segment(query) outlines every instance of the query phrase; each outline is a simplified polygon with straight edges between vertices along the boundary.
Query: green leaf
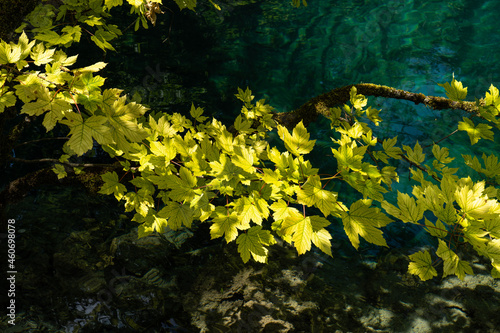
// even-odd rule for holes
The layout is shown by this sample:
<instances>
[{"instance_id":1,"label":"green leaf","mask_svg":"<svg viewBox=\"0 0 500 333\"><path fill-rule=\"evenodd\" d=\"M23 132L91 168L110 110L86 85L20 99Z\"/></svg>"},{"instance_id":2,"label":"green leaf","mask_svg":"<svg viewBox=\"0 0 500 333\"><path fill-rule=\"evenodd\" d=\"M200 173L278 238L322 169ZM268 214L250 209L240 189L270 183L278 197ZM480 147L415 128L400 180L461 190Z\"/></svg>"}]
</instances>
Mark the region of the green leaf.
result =
<instances>
[{"instance_id":1,"label":"green leaf","mask_svg":"<svg viewBox=\"0 0 500 333\"><path fill-rule=\"evenodd\" d=\"M311 244L313 236L313 229L311 219L310 217L306 217L299 215L293 215L291 216L287 216L283 221L281 225L281 231L285 236L290 236L299 255L303 254L311 249Z\"/></svg>"},{"instance_id":2,"label":"green leaf","mask_svg":"<svg viewBox=\"0 0 500 333\"><path fill-rule=\"evenodd\" d=\"M258 197L258 195L252 194L252 197L241 197L232 204L239 217L242 226L246 226L250 227L249 223L252 221L257 224L261 226L263 220L269 216L269 210L267 206L267 202L263 199Z\"/></svg>"},{"instance_id":3,"label":"green leaf","mask_svg":"<svg viewBox=\"0 0 500 333\"><path fill-rule=\"evenodd\" d=\"M455 101L460 101L465 99L467 95L467 88L463 88L462 83L454 79L454 74L452 79L451 84L447 82L443 84L437 84L440 86L444 88L445 88L447 97L452 100Z\"/></svg>"},{"instance_id":4,"label":"green leaf","mask_svg":"<svg viewBox=\"0 0 500 333\"><path fill-rule=\"evenodd\" d=\"M437 220L435 225L426 218L425 219L425 224L427 227L426 229L432 236L442 238L447 236L448 234L446 227L440 220Z\"/></svg>"},{"instance_id":5,"label":"green leaf","mask_svg":"<svg viewBox=\"0 0 500 333\"><path fill-rule=\"evenodd\" d=\"M455 159L453 158L448 157L449 153L449 149L445 147L442 148L435 144L434 143L432 150L432 152L436 159L441 163L445 164L449 163Z\"/></svg>"},{"instance_id":6,"label":"green leaf","mask_svg":"<svg viewBox=\"0 0 500 333\"><path fill-rule=\"evenodd\" d=\"M323 189L320 179L319 175L308 176L308 179L301 189L297 189L297 199L298 203L303 204L309 206L315 206L320 209L324 216L328 216L331 212L338 211L338 207L336 204L337 199L337 195L329 191Z\"/></svg>"},{"instance_id":7,"label":"green leaf","mask_svg":"<svg viewBox=\"0 0 500 333\"><path fill-rule=\"evenodd\" d=\"M458 255L448 248L446 244L443 240L439 239L439 244L436 253L444 262L443 278L449 275L454 274L458 277L463 281L466 274L473 274L472 268L470 266L468 262L463 261L459 259Z\"/></svg>"},{"instance_id":8,"label":"green leaf","mask_svg":"<svg viewBox=\"0 0 500 333\"><path fill-rule=\"evenodd\" d=\"M51 62L53 60L52 56L54 55L55 49L48 49L46 50L44 45L43 43L39 43L32 49L30 57L34 60L34 64L37 66Z\"/></svg>"},{"instance_id":9,"label":"green leaf","mask_svg":"<svg viewBox=\"0 0 500 333\"><path fill-rule=\"evenodd\" d=\"M355 109L359 110L366 106L367 104L367 98L364 96L360 94L357 94L357 90L355 86L352 86L350 92L350 100L351 104Z\"/></svg>"},{"instance_id":10,"label":"green leaf","mask_svg":"<svg viewBox=\"0 0 500 333\"><path fill-rule=\"evenodd\" d=\"M238 235L238 228L242 225L236 214L225 214L219 211L218 215L212 220L213 223L210 228L211 239L218 238L224 236L226 241L228 243L236 239Z\"/></svg>"},{"instance_id":11,"label":"green leaf","mask_svg":"<svg viewBox=\"0 0 500 333\"><path fill-rule=\"evenodd\" d=\"M1 40L0 41L0 64L2 64L15 63L21 59L22 53L22 49L20 45L10 44L7 43Z\"/></svg>"},{"instance_id":12,"label":"green leaf","mask_svg":"<svg viewBox=\"0 0 500 333\"><path fill-rule=\"evenodd\" d=\"M196 7L197 1L195 0L175 0L175 1L181 10L185 8L187 8L194 11L195 7Z\"/></svg>"},{"instance_id":13,"label":"green leaf","mask_svg":"<svg viewBox=\"0 0 500 333\"><path fill-rule=\"evenodd\" d=\"M98 62L94 64L86 67L73 70L73 72L78 73L96 72L101 70L102 69L107 66L107 63L102 62ZM115 93L115 92L120 89L110 89L111 92Z\"/></svg>"},{"instance_id":14,"label":"green leaf","mask_svg":"<svg viewBox=\"0 0 500 333\"><path fill-rule=\"evenodd\" d=\"M417 204L414 198L410 197L407 193L402 193L398 191L398 200L397 198L399 208L396 207L390 204L386 201L382 201L382 206L387 212L389 214L396 218L401 220L406 223L407 222L417 223L423 218L424 208L420 203Z\"/></svg>"},{"instance_id":15,"label":"green leaf","mask_svg":"<svg viewBox=\"0 0 500 333\"><path fill-rule=\"evenodd\" d=\"M209 117L202 116L204 110L200 107L195 108L193 103L190 110L190 114L196 121L200 122L204 122Z\"/></svg>"},{"instance_id":16,"label":"green leaf","mask_svg":"<svg viewBox=\"0 0 500 333\"><path fill-rule=\"evenodd\" d=\"M286 149L290 152L296 156L307 154L313 149L316 140L309 140L310 134L309 134L301 121L293 130L292 135L290 135L289 131L284 126L278 125L278 134L285 144Z\"/></svg>"},{"instance_id":17,"label":"green leaf","mask_svg":"<svg viewBox=\"0 0 500 333\"><path fill-rule=\"evenodd\" d=\"M109 9L113 8L111 7L121 6L123 4L123 0L105 0L105 6Z\"/></svg>"},{"instance_id":18,"label":"green leaf","mask_svg":"<svg viewBox=\"0 0 500 333\"><path fill-rule=\"evenodd\" d=\"M100 177L105 181L98 193L109 195L110 194L114 194L115 198L119 201L121 200L124 194L127 190L125 186L119 182L117 173L113 171L114 172L107 172Z\"/></svg>"},{"instance_id":19,"label":"green leaf","mask_svg":"<svg viewBox=\"0 0 500 333\"><path fill-rule=\"evenodd\" d=\"M73 36L69 34L64 34L60 35L54 31L50 30L46 30L41 33L36 35L35 34L35 39L42 41L47 42L48 45L57 45L64 44L62 45L69 43L73 41Z\"/></svg>"},{"instance_id":20,"label":"green leaf","mask_svg":"<svg viewBox=\"0 0 500 333\"><path fill-rule=\"evenodd\" d=\"M70 131L69 135L71 136L67 143L72 150L79 156L80 156L92 148L94 139L101 145L109 144L113 141L109 132L109 127L104 125L106 118L102 116L92 116L86 120L82 119L82 115L72 112L66 114L66 119L60 122L70 127Z\"/></svg>"},{"instance_id":21,"label":"green leaf","mask_svg":"<svg viewBox=\"0 0 500 333\"><path fill-rule=\"evenodd\" d=\"M277 242L268 230L262 230L262 226L254 226L245 233L240 234L235 242L238 244L238 251L240 254L244 263L248 262L251 255L255 261L263 263L267 262L268 249L263 246L266 245L271 245Z\"/></svg>"},{"instance_id":22,"label":"green leaf","mask_svg":"<svg viewBox=\"0 0 500 333\"><path fill-rule=\"evenodd\" d=\"M359 236L363 237L367 241L376 245L383 246L387 246L386 240L382 237L383 233L379 228L383 227L392 222L392 220L385 215L377 208L367 206L361 199L351 205L349 212L342 212L342 219L345 231L352 245L357 249L358 249L360 243Z\"/></svg>"},{"instance_id":23,"label":"green leaf","mask_svg":"<svg viewBox=\"0 0 500 333\"><path fill-rule=\"evenodd\" d=\"M332 257L331 247L331 243L330 241L332 237L330 233L324 228L331 224L329 221L322 217L316 216L312 216L310 217L313 230L312 240L313 244L319 248L323 252Z\"/></svg>"},{"instance_id":24,"label":"green leaf","mask_svg":"<svg viewBox=\"0 0 500 333\"><path fill-rule=\"evenodd\" d=\"M61 164L55 164L55 165L52 169L59 179L65 178L67 175L67 173L64 166Z\"/></svg>"},{"instance_id":25,"label":"green leaf","mask_svg":"<svg viewBox=\"0 0 500 333\"><path fill-rule=\"evenodd\" d=\"M170 201L172 202L168 202L167 206L163 208L158 212L158 216L162 217L167 219L168 226L174 231L179 229L183 226L190 228L193 220L193 211L188 204L183 204Z\"/></svg>"},{"instance_id":26,"label":"green leaf","mask_svg":"<svg viewBox=\"0 0 500 333\"><path fill-rule=\"evenodd\" d=\"M3 113L5 108L8 107L14 106L16 102L16 96L15 96L13 91L8 91L0 95L0 113Z\"/></svg>"},{"instance_id":27,"label":"green leaf","mask_svg":"<svg viewBox=\"0 0 500 333\"><path fill-rule=\"evenodd\" d=\"M472 145L478 142L480 138L487 139L493 141L493 132L490 130L492 127L486 124L479 123L476 127L470 119L463 117L464 122L459 122L458 127L459 130L466 131L469 136Z\"/></svg>"},{"instance_id":28,"label":"green leaf","mask_svg":"<svg viewBox=\"0 0 500 333\"><path fill-rule=\"evenodd\" d=\"M408 272L411 274L418 275L422 281L425 281L431 279L435 276L437 276L437 272L432 265L432 260L430 255L428 251L419 251L409 256L411 261L408 267Z\"/></svg>"},{"instance_id":29,"label":"green leaf","mask_svg":"<svg viewBox=\"0 0 500 333\"><path fill-rule=\"evenodd\" d=\"M425 153L424 155L421 147L417 140L417 142L413 150L409 146L403 145L403 149L407 152L407 156L409 160L417 165L420 165L425 159Z\"/></svg>"},{"instance_id":30,"label":"green leaf","mask_svg":"<svg viewBox=\"0 0 500 333\"><path fill-rule=\"evenodd\" d=\"M398 147L394 147L397 141L397 135L396 137L389 139L385 139L383 142L383 148L386 154L390 157L397 159L401 159L401 155L403 154L402 150Z\"/></svg>"}]
</instances>

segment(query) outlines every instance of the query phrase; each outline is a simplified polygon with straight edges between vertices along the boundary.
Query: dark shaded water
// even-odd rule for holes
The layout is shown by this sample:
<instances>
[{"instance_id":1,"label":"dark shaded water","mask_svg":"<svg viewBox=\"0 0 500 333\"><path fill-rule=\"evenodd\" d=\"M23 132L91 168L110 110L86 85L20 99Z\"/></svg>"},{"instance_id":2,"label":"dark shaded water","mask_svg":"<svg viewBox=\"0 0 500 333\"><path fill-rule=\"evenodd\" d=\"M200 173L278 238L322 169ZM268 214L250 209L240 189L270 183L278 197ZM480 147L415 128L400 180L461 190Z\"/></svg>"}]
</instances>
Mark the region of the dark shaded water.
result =
<instances>
[{"instance_id":1,"label":"dark shaded water","mask_svg":"<svg viewBox=\"0 0 500 333\"><path fill-rule=\"evenodd\" d=\"M186 112L191 102L204 107L208 113L231 123L242 107L234 96L237 87L250 87L258 99L264 97L279 111L286 112L298 107L309 99L331 89L353 83L370 82L427 94L444 96L444 90L436 84L451 81L452 73L469 88L469 100L482 97L489 86L500 82L498 60L494 58L499 53L500 1L479 2L475 1L309 1L309 7L293 8L285 1L234 1L222 6L222 12L201 5L197 12L168 12L159 18L157 28L125 34L118 44L117 53L107 53L106 58L110 63L103 76L109 76L107 84L125 89L132 94L138 92L145 103L156 109L168 112ZM75 291L91 288L90 296L77 302L55 292L47 292L44 301L32 307L39 312L57 302L69 304L56 306L58 314L44 314L39 321L55 321L69 332L87 322L99 323L86 329L97 331L105 327L132 331L141 325L140 318L153 305L158 309L154 314L158 331L182 331L173 318L181 312L180 305L171 305L171 297L188 309L187 301L179 299L184 290L170 289L167 276L185 273L191 283L194 275L177 267L195 262L208 266L214 264L213 253L185 262L175 250L165 258L156 253L156 245L146 244L144 248L154 248L151 260L161 261L162 279L151 281L144 278L150 272L149 261L131 257L129 264L118 252L115 266L100 270L98 265L110 265L102 255L109 250L98 248L93 252L97 259L86 258L83 252L74 253L68 249L104 243L117 235L110 229L98 236L85 232L86 226L101 227L104 219L116 222L119 230L130 228L125 217L109 208L110 202L78 195L41 189L9 212L25 224L20 235L20 245L28 238L59 230L57 237L37 241L36 251L21 252L26 270L34 276L38 270L46 274L41 285L28 276L24 277L26 300L37 303L36 289L55 288L57 282L71 278L63 273L65 269L78 275ZM403 102L371 98L372 105L383 110L381 115L385 120L377 130L380 135L390 137L397 136L403 143L413 145L414 141L430 144L454 130L464 114L457 111L435 111ZM316 270L299 277L309 278L321 288L333 288L335 302L343 303L347 308L352 304L336 297L342 292L334 279L344 279L360 307L367 299L388 304L394 299L377 300L378 283L390 279L383 270L378 273L360 268L360 261L372 266L375 259L370 255L358 257L352 249L336 248L336 255L344 265L325 263L327 259L313 257L307 265L325 264L321 283L311 277ZM456 155L498 151L498 144L488 143L470 149L468 136L461 133L441 145L456 148ZM165 286L160 295L152 295L149 289L140 287L135 295L125 287L119 293L110 281L135 281L140 279L154 289ZM220 293L221 301L246 299L247 294L240 290L230 293L233 287L220 283L211 288ZM395 236L392 244L402 248L416 246L415 230L406 230ZM331 134L327 123L320 121L309 129L315 138L327 143ZM310 157L328 172L332 159L324 158L325 152L320 149ZM68 229L59 227L70 215L83 222ZM26 322L36 331L35 314L25 305ZM73 254L79 262L68 268L71 258L65 258L61 253ZM408 191L408 183L402 175L401 183L393 188ZM346 331L366 331L368 326L358 326L346 326ZM337 245L349 247L344 237L337 235ZM393 265L402 259L392 254L387 260ZM100 295L102 290L115 297L112 302ZM163 319L157 303L170 311ZM94 52L85 58L100 60L102 55ZM291 288L296 295L313 298L319 295L308 295ZM404 303L397 319L403 321L406 309ZM405 301L417 303L417 296L406 296ZM134 315L129 304L136 305L143 302ZM410 332L411 326L400 324L399 329ZM179 322L189 323L189 316L185 314ZM275 267L268 270L278 275L283 273ZM460 293L452 292L448 298L455 300ZM457 307L453 302L438 309ZM62 205L62 196L73 198ZM336 307L322 299L322 306ZM390 328L379 326L380 331L391 332ZM105 217L100 211L109 212L113 217ZM402 281L410 289L412 282ZM63 238L73 232L62 245ZM50 218L57 211L58 218ZM72 318L77 312L79 319Z\"/></svg>"}]
</instances>

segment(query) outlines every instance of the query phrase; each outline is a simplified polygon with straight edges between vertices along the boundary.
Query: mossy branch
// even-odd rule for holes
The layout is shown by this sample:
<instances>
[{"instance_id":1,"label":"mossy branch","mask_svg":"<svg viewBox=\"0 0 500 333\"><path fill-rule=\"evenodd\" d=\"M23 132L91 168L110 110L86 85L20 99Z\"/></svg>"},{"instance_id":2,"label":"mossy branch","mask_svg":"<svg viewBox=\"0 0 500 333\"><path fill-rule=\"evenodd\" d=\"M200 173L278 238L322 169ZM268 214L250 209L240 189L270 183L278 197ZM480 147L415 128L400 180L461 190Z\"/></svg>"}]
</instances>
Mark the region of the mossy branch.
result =
<instances>
[{"instance_id":1,"label":"mossy branch","mask_svg":"<svg viewBox=\"0 0 500 333\"><path fill-rule=\"evenodd\" d=\"M443 97L431 96L427 96L421 93L414 93L386 86L368 83L350 85L334 89L326 93L313 98L294 111L285 113L279 113L275 114L275 120L287 128L292 129L302 120L305 126L316 120L317 116L321 114L327 117L330 115L329 109L336 106L342 105L348 102L350 98L350 91L353 86L357 88L357 93L367 96L381 97L407 100L419 104L423 104L430 108L435 110L454 109L458 109L477 114L478 109L476 103L464 101L460 102L454 101Z\"/></svg>"}]
</instances>

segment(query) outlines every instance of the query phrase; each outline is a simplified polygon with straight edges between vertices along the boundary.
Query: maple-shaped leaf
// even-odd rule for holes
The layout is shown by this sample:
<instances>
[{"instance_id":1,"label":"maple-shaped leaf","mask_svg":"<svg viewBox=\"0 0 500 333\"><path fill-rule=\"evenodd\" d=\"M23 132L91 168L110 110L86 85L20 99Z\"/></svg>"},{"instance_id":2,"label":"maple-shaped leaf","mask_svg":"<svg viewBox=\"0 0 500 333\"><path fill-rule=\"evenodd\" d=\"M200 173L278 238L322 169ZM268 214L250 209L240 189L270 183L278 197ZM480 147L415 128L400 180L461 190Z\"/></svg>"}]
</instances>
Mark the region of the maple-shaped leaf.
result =
<instances>
[{"instance_id":1,"label":"maple-shaped leaf","mask_svg":"<svg viewBox=\"0 0 500 333\"><path fill-rule=\"evenodd\" d=\"M263 263L267 263L267 259L268 249L263 245L271 245L277 242L268 230L262 230L262 226L253 226L244 233L240 234L235 242L238 244L238 251L244 263L248 262L251 256L252 256L255 261Z\"/></svg>"},{"instance_id":2,"label":"maple-shaped leaf","mask_svg":"<svg viewBox=\"0 0 500 333\"><path fill-rule=\"evenodd\" d=\"M173 230L177 230L183 226L190 228L193 220L193 211L188 204L183 204L175 202L169 201L167 205L158 212L158 216L162 217L167 219L168 226Z\"/></svg>"},{"instance_id":3,"label":"maple-shaped leaf","mask_svg":"<svg viewBox=\"0 0 500 333\"><path fill-rule=\"evenodd\" d=\"M315 206L320 209L323 214L327 216L332 212L338 210L336 203L337 199L337 195L327 190L324 190L320 179L319 175L308 176L308 179L301 188L297 190L297 199L298 203L303 204L309 206Z\"/></svg>"},{"instance_id":4,"label":"maple-shaped leaf","mask_svg":"<svg viewBox=\"0 0 500 333\"><path fill-rule=\"evenodd\" d=\"M332 257L331 246L330 241L332 237L330 233L324 228L330 225L330 222L326 219L322 217L318 216L311 216L310 218L313 231L312 240L313 244L317 247L323 252Z\"/></svg>"},{"instance_id":5,"label":"maple-shaped leaf","mask_svg":"<svg viewBox=\"0 0 500 333\"><path fill-rule=\"evenodd\" d=\"M478 142L480 138L487 139L493 141L494 139L494 133L490 130L492 127L486 124L479 123L476 127L474 124L469 118L463 117L463 122L458 122L458 130L466 131L470 139L472 145Z\"/></svg>"},{"instance_id":6,"label":"maple-shaped leaf","mask_svg":"<svg viewBox=\"0 0 500 333\"><path fill-rule=\"evenodd\" d=\"M0 40L0 64L2 64L15 63L21 59L22 54L22 50L21 45L15 45L9 44L5 42L2 40Z\"/></svg>"},{"instance_id":7,"label":"maple-shaped leaf","mask_svg":"<svg viewBox=\"0 0 500 333\"><path fill-rule=\"evenodd\" d=\"M143 115L148 109L145 107L134 102L126 103L126 96L122 96L114 102L110 112L107 115L109 122L112 127L112 131L115 141L119 140L120 136L124 136L132 142L137 142L141 141L147 137L146 131L140 127L137 122L137 118Z\"/></svg>"},{"instance_id":8,"label":"maple-shaped leaf","mask_svg":"<svg viewBox=\"0 0 500 333\"><path fill-rule=\"evenodd\" d=\"M447 82L443 84L437 84L440 86L444 88L445 88L447 97L452 100L455 101L460 101L465 99L467 95L467 88L464 88L461 82L455 80L454 75L453 76L453 80L452 78L451 84Z\"/></svg>"},{"instance_id":9,"label":"maple-shaped leaf","mask_svg":"<svg viewBox=\"0 0 500 333\"><path fill-rule=\"evenodd\" d=\"M220 209L216 209L217 216L212 219L212 224L210 228L211 239L218 238L224 236L226 241L228 243L236 239L238 235L238 227L240 227L241 223L237 215L233 213L228 214ZM223 209L223 207L219 207Z\"/></svg>"},{"instance_id":10,"label":"maple-shaped leaf","mask_svg":"<svg viewBox=\"0 0 500 333\"><path fill-rule=\"evenodd\" d=\"M437 276L437 271L432 265L432 260L430 255L428 251L419 251L409 256L410 260L411 260L408 267L408 272L411 274L418 275L422 281L425 281L431 279L435 276Z\"/></svg>"},{"instance_id":11,"label":"maple-shaped leaf","mask_svg":"<svg viewBox=\"0 0 500 333\"><path fill-rule=\"evenodd\" d=\"M462 280L463 280L466 274L472 275L473 271L468 262L463 261L459 259L458 255L453 252L446 244L443 240L439 239L439 244L436 253L444 262L443 277L449 275L454 274Z\"/></svg>"},{"instance_id":12,"label":"maple-shaped leaf","mask_svg":"<svg viewBox=\"0 0 500 333\"><path fill-rule=\"evenodd\" d=\"M279 232L283 234L285 240L289 239L293 242L296 249L299 255L303 254L311 249L311 244L313 236L313 228L310 217L305 217L300 214L294 214L288 216L284 218Z\"/></svg>"},{"instance_id":13,"label":"maple-shaped leaf","mask_svg":"<svg viewBox=\"0 0 500 333\"><path fill-rule=\"evenodd\" d=\"M80 156L92 148L93 144L93 139L95 139L99 144L104 145L112 143L112 139L109 131L109 127L103 124L108 120L103 116L92 116L85 120L84 120L80 114L73 112L65 113L66 119L59 121L70 128L70 138L67 143L70 148L79 156Z\"/></svg>"},{"instance_id":14,"label":"maple-shaped leaf","mask_svg":"<svg viewBox=\"0 0 500 333\"><path fill-rule=\"evenodd\" d=\"M394 147L397 141L397 135L396 137L389 139L385 139L383 142L383 148L386 154L390 157L397 159L401 159L402 151L399 147Z\"/></svg>"},{"instance_id":15,"label":"maple-shaped leaf","mask_svg":"<svg viewBox=\"0 0 500 333\"><path fill-rule=\"evenodd\" d=\"M99 191L99 193L104 194L113 194L118 201L121 200L121 199L126 191L126 189L125 185L121 184L119 181L117 173L113 171L114 172L107 172L100 177L103 179L104 183Z\"/></svg>"},{"instance_id":16,"label":"maple-shaped leaf","mask_svg":"<svg viewBox=\"0 0 500 333\"><path fill-rule=\"evenodd\" d=\"M449 163L454 160L454 158L448 157L449 153L449 149L445 147L442 147L442 148L435 144L434 143L432 150L432 152L436 159L441 163L445 164Z\"/></svg>"},{"instance_id":17,"label":"maple-shaped leaf","mask_svg":"<svg viewBox=\"0 0 500 333\"><path fill-rule=\"evenodd\" d=\"M403 145L403 149L407 152L407 156L409 160L413 162L417 165L420 165L425 159L425 154L423 154L423 151L417 140L415 147L412 150L410 146Z\"/></svg>"},{"instance_id":18,"label":"maple-shaped leaf","mask_svg":"<svg viewBox=\"0 0 500 333\"><path fill-rule=\"evenodd\" d=\"M157 141L151 142L150 147L152 153L158 156L164 156L166 161L170 161L171 160L177 155L177 151L172 143L172 141L167 139L162 142Z\"/></svg>"},{"instance_id":19,"label":"maple-shaped leaf","mask_svg":"<svg viewBox=\"0 0 500 333\"><path fill-rule=\"evenodd\" d=\"M0 113L3 113L5 108L8 107L14 106L16 102L16 96L15 96L13 91L8 91L0 95Z\"/></svg>"},{"instance_id":20,"label":"maple-shaped leaf","mask_svg":"<svg viewBox=\"0 0 500 333\"><path fill-rule=\"evenodd\" d=\"M239 146L234 146L234 155L232 155L231 160L235 165L241 168L246 172L252 174L256 172L256 170L253 165L256 158L255 153L252 148L250 148Z\"/></svg>"},{"instance_id":21,"label":"maple-shaped leaf","mask_svg":"<svg viewBox=\"0 0 500 333\"><path fill-rule=\"evenodd\" d=\"M387 212L389 214L396 218L397 218L406 223L407 222L417 223L423 218L423 214L425 210L422 204L415 201L415 198L410 197L407 193L402 193L398 191L398 198L397 200L399 208L396 207L386 201L382 201L382 206Z\"/></svg>"},{"instance_id":22,"label":"maple-shaped leaf","mask_svg":"<svg viewBox=\"0 0 500 333\"><path fill-rule=\"evenodd\" d=\"M445 237L449 234L448 233L446 226L439 220L437 220L435 225L430 221L426 218L425 219L425 225L427 226L426 230L428 231L430 235L441 238Z\"/></svg>"},{"instance_id":23,"label":"maple-shaped leaf","mask_svg":"<svg viewBox=\"0 0 500 333\"><path fill-rule=\"evenodd\" d=\"M55 49L45 49L45 47L43 43L38 43L31 51L30 57L34 60L34 64L37 66L51 62L53 60L52 56L54 55Z\"/></svg>"},{"instance_id":24,"label":"maple-shaped leaf","mask_svg":"<svg viewBox=\"0 0 500 333\"><path fill-rule=\"evenodd\" d=\"M330 148L333 154L337 161L339 169L350 169L356 171L360 171L362 167L362 160L366 151L367 146L361 147L353 147L349 144L342 144L338 149Z\"/></svg>"},{"instance_id":25,"label":"maple-shaped leaf","mask_svg":"<svg viewBox=\"0 0 500 333\"><path fill-rule=\"evenodd\" d=\"M345 231L352 245L357 249L358 249L360 243L359 236L363 237L367 242L382 246L387 246L386 242L382 235L384 234L379 228L383 227L392 222L392 220L385 215L377 208L367 206L361 199L352 204L348 212L342 212L342 219Z\"/></svg>"},{"instance_id":26,"label":"maple-shaped leaf","mask_svg":"<svg viewBox=\"0 0 500 333\"><path fill-rule=\"evenodd\" d=\"M303 124L302 120L293 130L291 136L288 130L284 126L278 125L278 134L285 144L285 146L288 151L296 156L307 154L313 149L316 140L309 140L310 136Z\"/></svg>"},{"instance_id":27,"label":"maple-shaped leaf","mask_svg":"<svg viewBox=\"0 0 500 333\"><path fill-rule=\"evenodd\" d=\"M174 0L177 4L181 10L185 8L187 8L191 10L194 10L196 6L197 2L197 0Z\"/></svg>"},{"instance_id":28,"label":"maple-shaped leaf","mask_svg":"<svg viewBox=\"0 0 500 333\"><path fill-rule=\"evenodd\" d=\"M124 195L123 198L125 201L125 211L128 212L135 210L139 215L143 216L147 216L148 212L149 212L150 208L154 206L154 201L151 195L147 195L141 191L136 192L129 192Z\"/></svg>"},{"instance_id":29,"label":"maple-shaped leaf","mask_svg":"<svg viewBox=\"0 0 500 333\"><path fill-rule=\"evenodd\" d=\"M485 214L498 214L500 211L500 205L497 200L493 199L489 199L487 195L484 194L484 188L485 184L483 180L482 182L475 183L472 188L468 185L463 186L456 189L455 194L456 201L460 207L463 211L465 213L475 218L485 217Z\"/></svg>"},{"instance_id":30,"label":"maple-shaped leaf","mask_svg":"<svg viewBox=\"0 0 500 333\"><path fill-rule=\"evenodd\" d=\"M269 216L269 211L266 200L259 197L259 195L252 194L251 196L247 197L241 197L232 204L240 219L243 226L249 226L249 222L252 221L257 224L261 225L263 220Z\"/></svg>"},{"instance_id":31,"label":"maple-shaped leaf","mask_svg":"<svg viewBox=\"0 0 500 333\"><path fill-rule=\"evenodd\" d=\"M275 221L279 221L291 216L296 216L300 217L301 215L299 211L295 208L294 207L290 207L285 201L280 199L272 204L270 207L273 211L273 218Z\"/></svg>"}]
</instances>

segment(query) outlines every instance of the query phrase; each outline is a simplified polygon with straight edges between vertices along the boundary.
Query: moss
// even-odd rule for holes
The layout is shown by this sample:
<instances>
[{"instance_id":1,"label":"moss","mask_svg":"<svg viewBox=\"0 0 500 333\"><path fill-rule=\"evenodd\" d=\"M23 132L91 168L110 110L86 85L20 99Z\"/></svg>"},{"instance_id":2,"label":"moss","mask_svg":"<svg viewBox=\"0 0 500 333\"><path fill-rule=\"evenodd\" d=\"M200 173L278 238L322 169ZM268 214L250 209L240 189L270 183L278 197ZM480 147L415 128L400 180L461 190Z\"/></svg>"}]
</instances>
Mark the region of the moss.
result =
<instances>
[{"instance_id":1,"label":"moss","mask_svg":"<svg viewBox=\"0 0 500 333\"><path fill-rule=\"evenodd\" d=\"M18 28L21 24L25 16L31 12L35 8L39 1L37 0L25 0L21 1L17 0L0 0L0 38L6 41L12 40L14 30Z\"/></svg>"}]
</instances>

